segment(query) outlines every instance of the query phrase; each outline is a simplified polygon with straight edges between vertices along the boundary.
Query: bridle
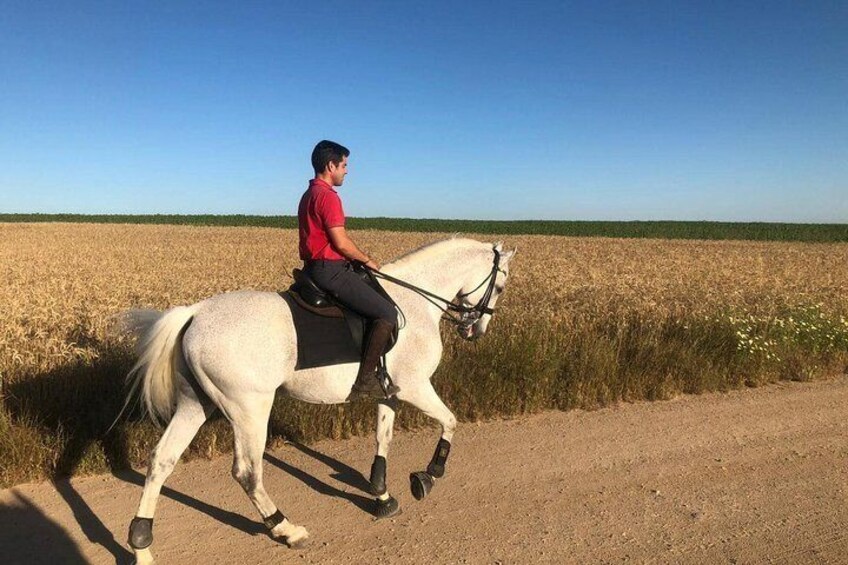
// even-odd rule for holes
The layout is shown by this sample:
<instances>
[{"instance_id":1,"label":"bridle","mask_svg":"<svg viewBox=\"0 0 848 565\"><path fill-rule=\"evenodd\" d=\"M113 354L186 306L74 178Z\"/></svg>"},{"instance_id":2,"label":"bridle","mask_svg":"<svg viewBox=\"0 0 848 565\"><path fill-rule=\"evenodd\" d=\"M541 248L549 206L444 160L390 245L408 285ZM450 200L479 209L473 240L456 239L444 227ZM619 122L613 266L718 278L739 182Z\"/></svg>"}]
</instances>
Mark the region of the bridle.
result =
<instances>
[{"instance_id":1,"label":"bridle","mask_svg":"<svg viewBox=\"0 0 848 565\"><path fill-rule=\"evenodd\" d=\"M387 280L413 291L425 298L443 312L443 319L450 321L462 329L467 330L485 314L494 315L494 308L489 306L494 291L497 274L499 272L506 273L500 266L500 252L494 248L493 266L486 278L471 291L457 295L458 298L463 299L469 296L486 284L486 290L477 304L470 306L463 304L458 304L402 280L362 265L369 275ZM444 302L444 307L436 301Z\"/></svg>"},{"instance_id":2,"label":"bridle","mask_svg":"<svg viewBox=\"0 0 848 565\"><path fill-rule=\"evenodd\" d=\"M476 292L479 288L488 283L486 290L477 304L470 306L463 304L456 304L451 300L446 299L402 280L362 265L369 275L384 279L415 292L443 311L443 319L447 320L461 328L467 330L485 314L494 315L494 309L489 306L495 286L496 277L498 272L506 273L500 266L500 252L494 248L493 266L486 278L472 290L466 293L458 294L457 297L462 299ZM436 300L444 303L446 307L442 307Z\"/></svg>"}]
</instances>

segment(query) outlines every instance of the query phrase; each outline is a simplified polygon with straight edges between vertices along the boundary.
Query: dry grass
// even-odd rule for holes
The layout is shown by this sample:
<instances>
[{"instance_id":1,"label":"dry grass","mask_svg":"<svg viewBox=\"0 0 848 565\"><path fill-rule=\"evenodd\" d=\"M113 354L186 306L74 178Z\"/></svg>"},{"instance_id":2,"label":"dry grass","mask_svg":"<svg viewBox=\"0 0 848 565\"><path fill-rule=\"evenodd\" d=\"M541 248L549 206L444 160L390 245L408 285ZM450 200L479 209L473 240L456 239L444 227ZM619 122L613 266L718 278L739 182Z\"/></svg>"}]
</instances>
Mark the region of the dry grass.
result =
<instances>
[{"instance_id":1,"label":"dry grass","mask_svg":"<svg viewBox=\"0 0 848 565\"><path fill-rule=\"evenodd\" d=\"M773 243L576 238L549 236L507 236L506 245L520 248L500 310L486 338L475 344L461 343L446 333L446 358L435 379L448 404L464 419L509 415L550 407L598 406L623 399L666 398L680 392L717 390L787 378L811 378L844 368L848 343L848 244ZM289 286L289 271L299 265L295 231L270 228L60 224L0 224L0 313L0 485L46 476L118 468L143 461L158 434L148 425L134 420L103 436L122 401L122 377L130 365L128 344L108 338L110 316L129 307L168 308L234 289L277 290ZM336 437L371 429L371 406L308 407L281 399L272 417L272 434L306 440L322 436ZM354 234L358 242L383 262L441 236L430 234L365 231ZM192 452L209 455L229 448L229 433L223 421L209 423L194 444ZM424 421L407 409L400 425L413 426Z\"/></svg>"}]
</instances>

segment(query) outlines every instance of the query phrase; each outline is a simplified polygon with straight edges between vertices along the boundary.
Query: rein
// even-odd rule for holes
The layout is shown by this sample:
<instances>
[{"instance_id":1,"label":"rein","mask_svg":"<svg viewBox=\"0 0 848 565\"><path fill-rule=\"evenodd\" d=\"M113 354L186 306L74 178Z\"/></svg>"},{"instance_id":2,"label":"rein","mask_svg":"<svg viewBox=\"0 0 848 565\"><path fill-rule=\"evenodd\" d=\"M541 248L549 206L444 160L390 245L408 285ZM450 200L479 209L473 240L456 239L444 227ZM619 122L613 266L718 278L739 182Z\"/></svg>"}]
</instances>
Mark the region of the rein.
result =
<instances>
[{"instance_id":1,"label":"rein","mask_svg":"<svg viewBox=\"0 0 848 565\"><path fill-rule=\"evenodd\" d=\"M473 306L458 304L395 277L370 268L360 263L369 275L384 279L415 292L423 297L438 308L445 314L442 318L462 327L468 327L475 323L483 314L493 315L494 309L488 306L493 293L497 272L504 272L499 268L500 258L499 250L494 250L494 255L492 269L485 279L472 290L466 293L458 294L458 298L464 298L472 294L488 282L486 290L478 303ZM436 300L443 302L447 307L442 307ZM455 311L459 316L450 315Z\"/></svg>"}]
</instances>

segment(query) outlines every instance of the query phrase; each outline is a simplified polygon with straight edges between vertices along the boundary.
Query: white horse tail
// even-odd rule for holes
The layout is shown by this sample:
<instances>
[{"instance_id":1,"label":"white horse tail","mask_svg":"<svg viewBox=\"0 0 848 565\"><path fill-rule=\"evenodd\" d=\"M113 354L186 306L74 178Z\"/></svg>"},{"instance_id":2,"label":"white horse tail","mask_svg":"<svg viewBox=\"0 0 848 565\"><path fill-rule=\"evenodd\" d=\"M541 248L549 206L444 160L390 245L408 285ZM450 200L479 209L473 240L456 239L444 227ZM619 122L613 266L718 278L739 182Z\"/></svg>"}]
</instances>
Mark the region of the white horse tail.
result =
<instances>
[{"instance_id":1,"label":"white horse tail","mask_svg":"<svg viewBox=\"0 0 848 565\"><path fill-rule=\"evenodd\" d=\"M184 329L200 308L200 303L189 306L178 306L163 312L152 310L131 310L123 314L123 328L135 334L137 338L136 350L138 355L138 360L126 377L130 387L127 403L133 397L137 390L141 389L141 398L147 413L156 425L169 421L175 409L175 402L178 383L177 372L188 370L182 356L181 337Z\"/></svg>"}]
</instances>

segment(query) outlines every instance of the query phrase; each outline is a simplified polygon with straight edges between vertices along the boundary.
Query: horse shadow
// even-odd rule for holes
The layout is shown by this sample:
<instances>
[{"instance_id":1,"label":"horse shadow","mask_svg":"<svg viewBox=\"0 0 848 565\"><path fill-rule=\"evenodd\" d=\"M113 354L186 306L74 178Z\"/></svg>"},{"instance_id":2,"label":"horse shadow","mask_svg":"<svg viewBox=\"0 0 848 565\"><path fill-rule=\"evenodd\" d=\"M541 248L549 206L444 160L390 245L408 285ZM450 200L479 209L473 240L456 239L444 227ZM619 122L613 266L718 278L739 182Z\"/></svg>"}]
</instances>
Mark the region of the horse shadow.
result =
<instances>
[{"instance_id":1,"label":"horse shadow","mask_svg":"<svg viewBox=\"0 0 848 565\"><path fill-rule=\"evenodd\" d=\"M8 504L0 505L0 522L3 526L0 530L0 544L3 562L10 564L25 564L86 563L87 561L77 545L62 526L52 520L30 501L19 493L13 493L13 500ZM125 560L119 563L130 563Z\"/></svg>"},{"instance_id":2,"label":"horse shadow","mask_svg":"<svg viewBox=\"0 0 848 565\"><path fill-rule=\"evenodd\" d=\"M374 511L375 499L337 488L298 468L281 460L267 451L263 458L269 463L310 487L319 494L346 500L364 512L372 515ZM346 464L297 442L290 442L289 444L303 453L330 467L334 472L330 477L345 485L362 492L369 493L370 489L370 484L361 473Z\"/></svg>"},{"instance_id":3,"label":"horse shadow","mask_svg":"<svg viewBox=\"0 0 848 565\"><path fill-rule=\"evenodd\" d=\"M113 472L130 468L129 443L126 426L116 426L110 432L106 432L123 404L123 378L130 365L129 353L103 343L83 328L79 328L70 339L95 351L94 359L69 362L39 373L22 376L4 386L0 409L5 412L13 424L37 429L39 435L47 436L58 450L55 460L45 470L50 477L54 488L70 509L81 530L89 542L100 545L112 554L117 563L132 563L132 555L115 537L66 477L104 457L108 469ZM1 509L4 527L0 529L5 535L10 531L13 538L38 539L47 531L50 543L35 543L25 560L15 553L9 560L4 550L3 561L12 563L85 562L84 558L67 546L74 543L63 531L63 536L53 535L60 527L26 501ZM16 547L13 543L3 547Z\"/></svg>"}]
</instances>

